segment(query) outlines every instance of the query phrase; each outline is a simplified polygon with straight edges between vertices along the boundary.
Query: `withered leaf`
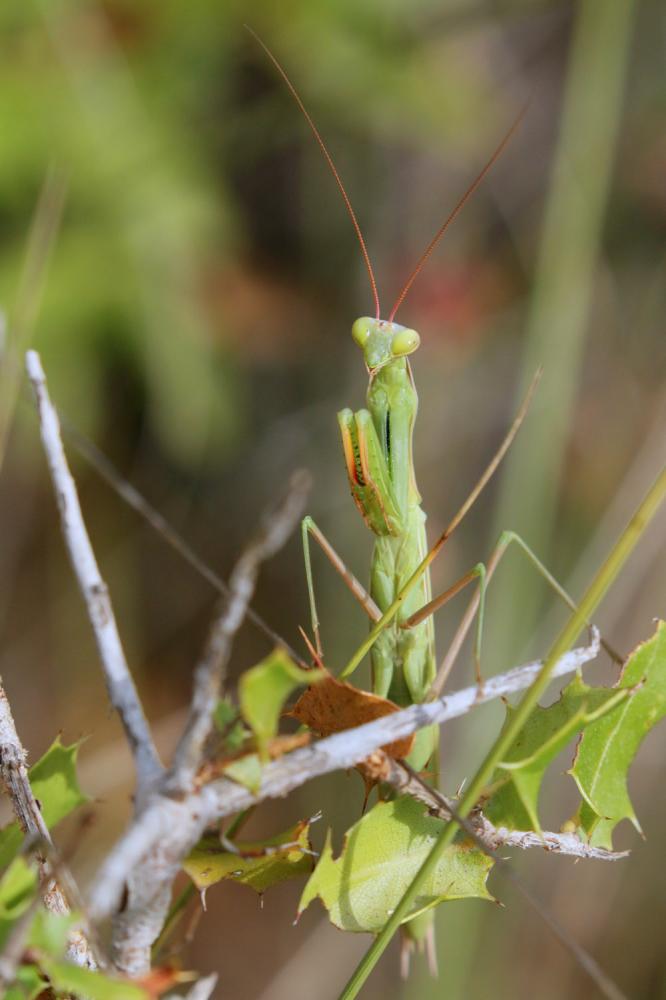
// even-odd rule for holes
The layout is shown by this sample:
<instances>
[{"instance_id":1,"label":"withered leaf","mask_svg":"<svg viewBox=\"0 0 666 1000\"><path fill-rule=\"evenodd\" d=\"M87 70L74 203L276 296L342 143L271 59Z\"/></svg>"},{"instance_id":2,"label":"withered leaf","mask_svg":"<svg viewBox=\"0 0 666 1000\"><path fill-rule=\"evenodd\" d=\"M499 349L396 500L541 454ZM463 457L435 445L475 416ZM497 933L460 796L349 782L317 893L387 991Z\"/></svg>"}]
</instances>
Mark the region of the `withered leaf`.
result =
<instances>
[{"instance_id":1,"label":"withered leaf","mask_svg":"<svg viewBox=\"0 0 666 1000\"><path fill-rule=\"evenodd\" d=\"M295 718L323 737L361 725L389 715L399 710L399 706L389 700L361 690L346 682L340 680L328 674L316 684L308 687L286 715ZM381 747L387 754L396 759L405 759L413 748L414 734Z\"/></svg>"}]
</instances>

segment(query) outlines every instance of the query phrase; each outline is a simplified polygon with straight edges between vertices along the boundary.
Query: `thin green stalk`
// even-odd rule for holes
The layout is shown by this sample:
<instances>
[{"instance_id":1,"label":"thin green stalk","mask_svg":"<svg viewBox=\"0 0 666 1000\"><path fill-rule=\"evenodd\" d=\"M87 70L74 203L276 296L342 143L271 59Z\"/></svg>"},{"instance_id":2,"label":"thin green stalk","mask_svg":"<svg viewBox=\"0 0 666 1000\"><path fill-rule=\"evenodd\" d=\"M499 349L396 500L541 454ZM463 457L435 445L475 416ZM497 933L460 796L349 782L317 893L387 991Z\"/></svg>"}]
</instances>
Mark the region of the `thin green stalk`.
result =
<instances>
[{"instance_id":1,"label":"thin green stalk","mask_svg":"<svg viewBox=\"0 0 666 1000\"><path fill-rule=\"evenodd\" d=\"M571 617L552 646L540 672L512 714L508 725L500 734L486 756L459 803L458 812L464 819L476 804L499 763L522 729L548 684L554 665L560 656L569 649L588 619L589 620L666 496L666 466L660 474L593 580L581 601L577 610ZM444 826L440 835L397 907L353 974L340 996L340 1000L351 1000L358 995L360 989L386 948L395 932L406 917L421 887L434 871L445 848L451 844L459 827L454 820Z\"/></svg>"},{"instance_id":2,"label":"thin green stalk","mask_svg":"<svg viewBox=\"0 0 666 1000\"><path fill-rule=\"evenodd\" d=\"M26 349L31 343L46 280L50 255L58 233L66 192L66 183L62 174L53 167L47 171L33 216L15 304L9 318L6 346L4 352L0 342L0 467L2 467L17 399L23 375L22 359Z\"/></svg>"}]
</instances>

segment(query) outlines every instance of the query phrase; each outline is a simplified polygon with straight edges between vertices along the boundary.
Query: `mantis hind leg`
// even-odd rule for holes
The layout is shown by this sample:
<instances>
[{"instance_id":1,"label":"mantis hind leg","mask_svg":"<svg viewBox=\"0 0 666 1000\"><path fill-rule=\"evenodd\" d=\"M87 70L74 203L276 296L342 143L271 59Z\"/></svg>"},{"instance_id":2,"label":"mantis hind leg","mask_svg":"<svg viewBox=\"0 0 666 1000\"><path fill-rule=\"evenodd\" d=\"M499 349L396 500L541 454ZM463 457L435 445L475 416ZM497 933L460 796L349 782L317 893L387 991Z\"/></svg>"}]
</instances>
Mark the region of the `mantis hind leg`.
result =
<instances>
[{"instance_id":1,"label":"mantis hind leg","mask_svg":"<svg viewBox=\"0 0 666 1000\"><path fill-rule=\"evenodd\" d=\"M577 604L531 549L521 536L512 531L505 531L501 535L486 564L480 563L404 622L402 628L414 628L456 595L470 583L478 579L478 589L468 607L430 689L429 698L434 698L439 696L475 616L477 620L474 655L477 680L481 685L481 650L487 587L498 565L511 544L515 543L563 602L573 611L577 610ZM623 659L602 639L602 645L613 659L621 663Z\"/></svg>"}]
</instances>

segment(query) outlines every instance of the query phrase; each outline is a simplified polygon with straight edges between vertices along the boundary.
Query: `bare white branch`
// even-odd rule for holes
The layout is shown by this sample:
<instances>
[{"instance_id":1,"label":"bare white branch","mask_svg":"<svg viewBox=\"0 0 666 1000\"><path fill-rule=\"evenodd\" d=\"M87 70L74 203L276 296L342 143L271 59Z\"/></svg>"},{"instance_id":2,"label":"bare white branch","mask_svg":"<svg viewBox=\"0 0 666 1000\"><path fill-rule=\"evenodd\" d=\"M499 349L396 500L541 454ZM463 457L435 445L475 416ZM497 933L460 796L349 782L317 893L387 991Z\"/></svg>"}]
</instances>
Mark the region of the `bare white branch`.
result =
<instances>
[{"instance_id":1,"label":"bare white branch","mask_svg":"<svg viewBox=\"0 0 666 1000\"><path fill-rule=\"evenodd\" d=\"M29 782L26 753L19 739L10 706L4 689L0 682L0 779L11 801L14 813L22 832L37 843L52 844L51 837ZM54 875L49 861L42 851L38 849L36 856L40 877L41 894L46 909L57 914L68 914L70 910L65 894ZM91 945L81 929L75 928L69 933L67 951L69 959L79 965L92 969L98 967Z\"/></svg>"},{"instance_id":2,"label":"bare white branch","mask_svg":"<svg viewBox=\"0 0 666 1000\"><path fill-rule=\"evenodd\" d=\"M230 576L228 597L221 602L212 625L204 652L195 672L194 687L189 717L182 737L175 752L172 766L163 784L163 791L174 793L191 791L196 772L202 761L203 748L212 728L214 712L224 680L224 675L235 635L244 620L255 589L261 563L270 558L282 547L302 516L306 499L310 486L310 478L304 471L294 473L287 492L279 505L265 515L259 531L240 556Z\"/></svg>"},{"instance_id":3,"label":"bare white branch","mask_svg":"<svg viewBox=\"0 0 666 1000\"><path fill-rule=\"evenodd\" d=\"M227 779L220 779L179 800L157 794L115 846L99 870L90 897L90 911L98 919L108 916L117 906L129 872L133 871L150 852L159 853L163 879L174 879L181 860L197 841L206 827L265 799L281 797L313 778L338 770L352 767L365 759L378 748L410 734L420 728L435 723L440 724L465 714L471 709L487 702L528 688L541 668L541 662L535 662L489 679L481 689L473 686L427 704L418 704L372 722L334 735L271 762L264 769L260 788L257 794ZM599 636L595 629L592 645L571 650L556 663L552 678L575 671L598 654Z\"/></svg>"},{"instance_id":4,"label":"bare white branch","mask_svg":"<svg viewBox=\"0 0 666 1000\"><path fill-rule=\"evenodd\" d=\"M540 834L534 831L521 831L509 830L503 827L495 827L483 816L483 826L478 828L484 840L496 849L503 847L517 847L522 849L539 848L546 851L580 858L610 861L620 860L629 856L630 850L615 852L592 846L581 841L574 833L554 832L544 831Z\"/></svg>"},{"instance_id":5,"label":"bare white branch","mask_svg":"<svg viewBox=\"0 0 666 1000\"><path fill-rule=\"evenodd\" d=\"M71 562L87 607L103 669L111 703L120 715L134 758L137 778L137 802L139 806L163 771L121 643L107 587L101 576L85 526L74 481L69 470L61 438L58 416L49 397L45 377L39 356L34 350L26 353L27 372L35 394L39 415L41 436L57 500L63 533Z\"/></svg>"}]
</instances>

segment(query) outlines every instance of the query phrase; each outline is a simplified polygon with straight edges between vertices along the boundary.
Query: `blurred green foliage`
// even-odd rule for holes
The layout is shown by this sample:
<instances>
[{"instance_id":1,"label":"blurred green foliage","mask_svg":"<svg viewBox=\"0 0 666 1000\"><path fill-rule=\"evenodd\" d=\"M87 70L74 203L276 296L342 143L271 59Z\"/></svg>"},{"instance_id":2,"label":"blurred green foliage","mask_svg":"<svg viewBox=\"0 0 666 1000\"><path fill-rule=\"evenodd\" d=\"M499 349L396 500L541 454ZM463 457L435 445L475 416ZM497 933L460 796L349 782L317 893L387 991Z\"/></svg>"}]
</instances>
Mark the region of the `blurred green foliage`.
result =
<instances>
[{"instance_id":1,"label":"blurred green foliage","mask_svg":"<svg viewBox=\"0 0 666 1000\"><path fill-rule=\"evenodd\" d=\"M64 409L90 430L100 424L107 366L116 364L137 379L145 395L149 420L165 449L182 464L195 466L201 458L220 462L246 420L242 383L226 329L236 318L210 289L244 240L226 167L235 175L294 140L303 127L242 25L246 16L272 41L323 118L343 111L356 144L367 145L369 132L388 142L426 141L444 151L454 131L475 142L483 125L471 112L481 105L482 79L460 91L461 55L449 58L445 39L424 58L417 25L405 34L386 5L289 4L289 10L257 3L251 11L237 4L42 2L4 4L0 17L5 54L0 71L0 114L5 140L0 168L0 212L4 223L0 262L0 298L10 306L25 246L26 228L48 165L55 163L69 178L68 204L43 304L38 343ZM484 104L486 123L498 119L496 101ZM434 12L422 3L412 13L427 19ZM249 99L253 91L266 92L262 100ZM333 196L331 217L341 213ZM436 87L442 100L431 101Z\"/></svg>"}]
</instances>

